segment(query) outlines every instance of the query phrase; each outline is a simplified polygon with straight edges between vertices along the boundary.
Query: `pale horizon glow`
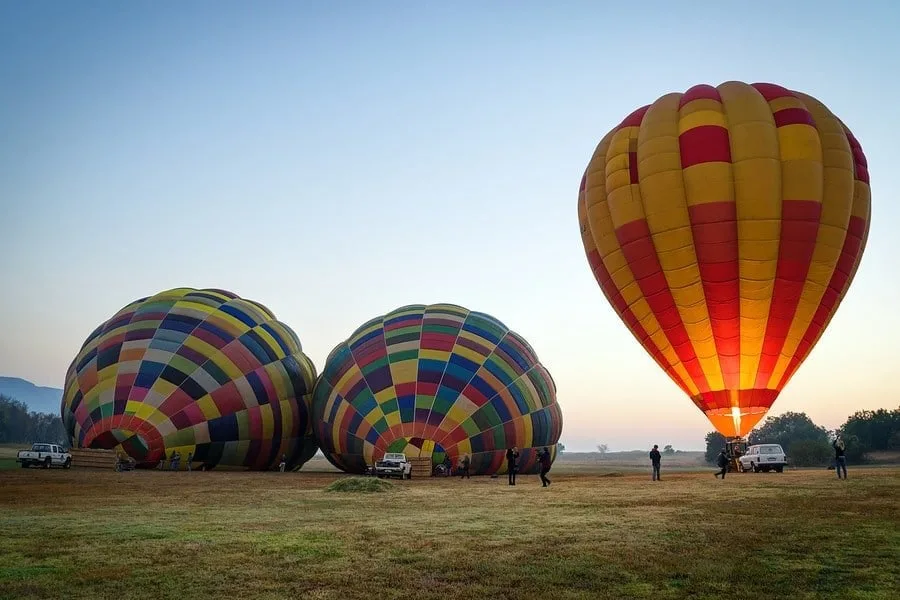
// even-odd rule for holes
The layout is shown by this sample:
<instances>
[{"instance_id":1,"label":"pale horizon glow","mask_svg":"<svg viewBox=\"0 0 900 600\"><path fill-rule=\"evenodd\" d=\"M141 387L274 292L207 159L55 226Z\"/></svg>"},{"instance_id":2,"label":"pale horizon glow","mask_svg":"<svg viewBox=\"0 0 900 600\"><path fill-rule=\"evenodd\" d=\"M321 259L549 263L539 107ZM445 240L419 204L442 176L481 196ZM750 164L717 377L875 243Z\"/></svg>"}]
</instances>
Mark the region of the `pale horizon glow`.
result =
<instances>
[{"instance_id":1,"label":"pale horizon glow","mask_svg":"<svg viewBox=\"0 0 900 600\"><path fill-rule=\"evenodd\" d=\"M691 3L644 2L638 6L590 2L403 5L205 2L177 4L101 1L86 3L5 3L0 6L0 257L0 374L62 388L66 369L86 337L97 325L134 299L174 287L217 287L262 303L296 331L319 373L330 350L366 320L406 304L449 302L493 315L528 340L555 379L564 416L563 442L571 451L590 451L605 442L611 451L670 445L678 449L701 449L711 425L629 334L595 284L581 246L575 205L581 174L601 136L636 107L698 83L770 81L815 95L848 124L866 151L872 183L873 224L861 268L833 322L768 414L801 411L826 428L838 427L855 410L900 406L894 381L900 338L900 280L893 274L900 251L899 221L898 72L895 32L899 9L889 2Z\"/></svg>"}]
</instances>

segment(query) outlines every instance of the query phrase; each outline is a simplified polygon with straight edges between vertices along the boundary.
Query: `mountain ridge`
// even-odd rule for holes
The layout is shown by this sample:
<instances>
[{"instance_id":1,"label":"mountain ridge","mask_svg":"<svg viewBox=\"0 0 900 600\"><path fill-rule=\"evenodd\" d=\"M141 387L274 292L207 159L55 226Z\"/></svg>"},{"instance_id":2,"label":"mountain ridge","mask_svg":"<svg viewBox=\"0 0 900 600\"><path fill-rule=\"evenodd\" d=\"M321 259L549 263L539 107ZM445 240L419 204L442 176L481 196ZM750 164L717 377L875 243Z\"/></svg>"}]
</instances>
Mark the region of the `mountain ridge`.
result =
<instances>
[{"instance_id":1,"label":"mountain ridge","mask_svg":"<svg viewBox=\"0 0 900 600\"><path fill-rule=\"evenodd\" d=\"M30 412L38 412L59 415L63 390L58 388L38 386L28 380L16 377L0 376L0 394L24 403Z\"/></svg>"}]
</instances>

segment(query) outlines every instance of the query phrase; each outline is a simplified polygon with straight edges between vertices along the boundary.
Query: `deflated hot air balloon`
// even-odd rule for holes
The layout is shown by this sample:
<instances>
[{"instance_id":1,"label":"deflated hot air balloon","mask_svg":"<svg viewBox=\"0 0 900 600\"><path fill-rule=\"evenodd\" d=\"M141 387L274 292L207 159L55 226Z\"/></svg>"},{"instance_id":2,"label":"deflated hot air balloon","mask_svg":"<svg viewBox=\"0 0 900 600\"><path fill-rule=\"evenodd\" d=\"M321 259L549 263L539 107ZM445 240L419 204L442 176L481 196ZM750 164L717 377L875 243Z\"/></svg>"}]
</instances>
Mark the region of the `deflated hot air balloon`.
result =
<instances>
[{"instance_id":1,"label":"deflated hot air balloon","mask_svg":"<svg viewBox=\"0 0 900 600\"><path fill-rule=\"evenodd\" d=\"M296 334L263 306L222 290L178 288L135 301L122 309L91 333L68 371L62 405L62 420L74 447L119 449L144 465L152 465L177 450L183 466L189 453L198 466L212 467L218 465L264 470L278 465L285 454L288 469L299 466L315 454L309 410L316 374L313 364L304 354Z\"/></svg>"},{"instance_id":2,"label":"deflated hot air balloon","mask_svg":"<svg viewBox=\"0 0 900 600\"><path fill-rule=\"evenodd\" d=\"M870 192L866 158L849 129L817 99L773 84L728 82L715 87L700 85L682 93L670 93L629 115L600 141L582 179L578 210L583 241L590 266L605 296L639 342L724 436L744 436L762 418L823 333L853 279L865 247L870 221Z\"/></svg>"},{"instance_id":3,"label":"deflated hot air balloon","mask_svg":"<svg viewBox=\"0 0 900 600\"><path fill-rule=\"evenodd\" d=\"M454 467L463 455L470 455L472 475L505 472L505 449L515 446L520 450L520 472L537 472L537 452L547 446L555 459L562 423L554 382L526 341L490 315L447 304L405 306L367 322L331 352L315 389L313 411L319 443L329 461L347 472L361 472L387 452L404 452L409 457L431 457L435 465L448 458Z\"/></svg>"}]
</instances>

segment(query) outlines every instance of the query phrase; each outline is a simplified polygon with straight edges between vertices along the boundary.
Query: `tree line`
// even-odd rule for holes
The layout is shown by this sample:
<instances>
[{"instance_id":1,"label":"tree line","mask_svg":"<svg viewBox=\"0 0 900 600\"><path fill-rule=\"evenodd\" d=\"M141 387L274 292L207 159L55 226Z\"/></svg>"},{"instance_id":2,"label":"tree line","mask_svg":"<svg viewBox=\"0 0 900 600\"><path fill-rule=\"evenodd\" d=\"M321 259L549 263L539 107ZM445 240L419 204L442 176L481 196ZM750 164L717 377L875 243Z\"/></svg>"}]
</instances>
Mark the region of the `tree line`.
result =
<instances>
[{"instance_id":1,"label":"tree line","mask_svg":"<svg viewBox=\"0 0 900 600\"><path fill-rule=\"evenodd\" d=\"M829 430L816 424L804 413L789 412L776 417L768 417L763 425L750 433L748 441L751 445L768 443L781 444L790 463L796 466L825 466L830 464L834 456L831 443L838 435L845 443L847 461L861 463L869 459L872 453L882 451L900 451L900 407L894 410L880 409L873 411L859 411L850 416L842 426L834 430ZM714 430L706 435L706 460L712 463L725 444L726 438Z\"/></svg>"},{"instance_id":2,"label":"tree line","mask_svg":"<svg viewBox=\"0 0 900 600\"><path fill-rule=\"evenodd\" d=\"M60 416L47 413L29 412L27 404L0 394L0 443L8 444L42 442L53 443L68 446L66 434Z\"/></svg>"}]
</instances>

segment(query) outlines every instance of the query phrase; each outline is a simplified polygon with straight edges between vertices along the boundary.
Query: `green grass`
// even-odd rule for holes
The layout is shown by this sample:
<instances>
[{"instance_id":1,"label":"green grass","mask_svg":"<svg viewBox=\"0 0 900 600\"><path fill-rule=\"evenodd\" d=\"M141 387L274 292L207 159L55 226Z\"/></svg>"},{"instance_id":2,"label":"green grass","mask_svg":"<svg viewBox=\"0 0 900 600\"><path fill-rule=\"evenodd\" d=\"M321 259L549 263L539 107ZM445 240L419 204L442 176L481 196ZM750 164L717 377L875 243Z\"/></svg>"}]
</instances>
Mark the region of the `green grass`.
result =
<instances>
[{"instance_id":1,"label":"green grass","mask_svg":"<svg viewBox=\"0 0 900 600\"><path fill-rule=\"evenodd\" d=\"M649 482L649 474L603 477L596 474L555 474L551 488L542 489L536 476L520 477L517 487L507 486L504 478L446 478L390 482L325 473L195 473L16 470L0 474L0 599L173 598L386 598L448 599L467 598L690 598L895 599L900 580L900 468L851 468L849 481L838 481L829 470L737 475L715 481L711 472L665 474L662 483ZM332 484L355 485L354 481L379 482L400 493L331 493Z\"/></svg>"}]
</instances>

